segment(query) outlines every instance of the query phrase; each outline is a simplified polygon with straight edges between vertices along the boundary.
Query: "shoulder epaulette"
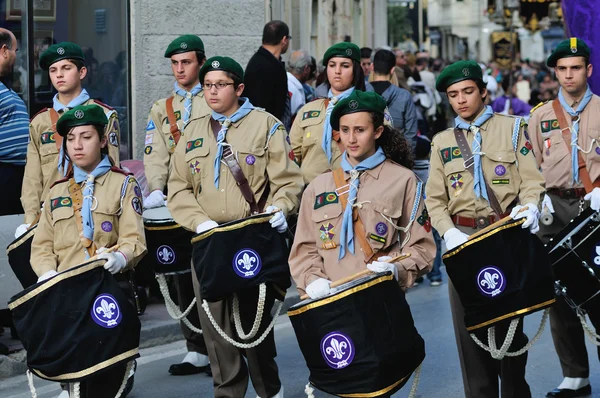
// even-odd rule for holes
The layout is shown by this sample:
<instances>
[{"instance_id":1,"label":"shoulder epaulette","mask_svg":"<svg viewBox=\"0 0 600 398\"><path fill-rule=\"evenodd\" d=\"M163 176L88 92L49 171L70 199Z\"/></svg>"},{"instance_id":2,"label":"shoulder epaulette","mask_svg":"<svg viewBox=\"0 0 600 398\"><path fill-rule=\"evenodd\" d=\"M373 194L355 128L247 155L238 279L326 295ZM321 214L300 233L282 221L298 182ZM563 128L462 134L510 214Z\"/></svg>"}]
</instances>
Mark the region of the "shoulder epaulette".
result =
<instances>
[{"instance_id":1,"label":"shoulder epaulette","mask_svg":"<svg viewBox=\"0 0 600 398\"><path fill-rule=\"evenodd\" d=\"M542 106L549 102L550 101L543 101L545 102L541 102L534 107L530 110L530 114L531 116L534 112L536 110Z\"/></svg>"},{"instance_id":2,"label":"shoulder epaulette","mask_svg":"<svg viewBox=\"0 0 600 398\"><path fill-rule=\"evenodd\" d=\"M114 111L115 109L108 105L98 100L94 99L93 98L93 102L96 104L108 109L109 110Z\"/></svg>"},{"instance_id":3,"label":"shoulder epaulette","mask_svg":"<svg viewBox=\"0 0 600 398\"><path fill-rule=\"evenodd\" d=\"M39 111L34 115L31 117L30 122L33 121L34 118L43 113L47 111L48 111L49 108L45 107L47 108L44 108Z\"/></svg>"},{"instance_id":4,"label":"shoulder epaulette","mask_svg":"<svg viewBox=\"0 0 600 398\"><path fill-rule=\"evenodd\" d=\"M131 172L128 172L118 167L114 166L113 165L110 169L110 171L116 172L122 174L126 176L135 175Z\"/></svg>"},{"instance_id":5,"label":"shoulder epaulette","mask_svg":"<svg viewBox=\"0 0 600 398\"><path fill-rule=\"evenodd\" d=\"M61 183L68 182L70 178L70 176L67 176L67 177L60 179L53 183L50 188L54 187L54 186L59 184Z\"/></svg>"}]
</instances>

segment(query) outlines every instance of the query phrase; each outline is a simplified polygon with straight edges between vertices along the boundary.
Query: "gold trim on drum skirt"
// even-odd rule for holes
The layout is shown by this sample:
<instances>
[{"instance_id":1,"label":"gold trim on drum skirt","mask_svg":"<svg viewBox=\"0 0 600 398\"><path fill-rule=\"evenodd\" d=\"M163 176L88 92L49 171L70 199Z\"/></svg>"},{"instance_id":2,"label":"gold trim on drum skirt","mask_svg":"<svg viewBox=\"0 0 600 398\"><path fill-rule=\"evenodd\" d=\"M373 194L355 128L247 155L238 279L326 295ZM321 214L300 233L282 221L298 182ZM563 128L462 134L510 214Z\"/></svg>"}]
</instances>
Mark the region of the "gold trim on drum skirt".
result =
<instances>
[{"instance_id":1,"label":"gold trim on drum skirt","mask_svg":"<svg viewBox=\"0 0 600 398\"><path fill-rule=\"evenodd\" d=\"M18 247L31 237L35 232L37 225L37 224L31 228L24 234L19 237L18 240L13 241L7 248L7 254Z\"/></svg>"},{"instance_id":2,"label":"gold trim on drum skirt","mask_svg":"<svg viewBox=\"0 0 600 398\"><path fill-rule=\"evenodd\" d=\"M472 331L492 324L509 318L524 315L529 313L534 312L549 306L555 303L556 299L554 298L547 301L530 307L515 311L487 321L480 324L469 327L467 327L467 331Z\"/></svg>"},{"instance_id":3,"label":"gold trim on drum skirt","mask_svg":"<svg viewBox=\"0 0 600 398\"><path fill-rule=\"evenodd\" d=\"M263 223L269 220L273 215L269 213L265 214L261 214L254 216L252 216L245 220L240 222L238 220L231 222L226 223L221 226L216 227L209 230L201 233L193 237L191 241L192 244L205 239L209 237L213 234L217 232L225 232L243 228L249 225L258 224Z\"/></svg>"}]
</instances>

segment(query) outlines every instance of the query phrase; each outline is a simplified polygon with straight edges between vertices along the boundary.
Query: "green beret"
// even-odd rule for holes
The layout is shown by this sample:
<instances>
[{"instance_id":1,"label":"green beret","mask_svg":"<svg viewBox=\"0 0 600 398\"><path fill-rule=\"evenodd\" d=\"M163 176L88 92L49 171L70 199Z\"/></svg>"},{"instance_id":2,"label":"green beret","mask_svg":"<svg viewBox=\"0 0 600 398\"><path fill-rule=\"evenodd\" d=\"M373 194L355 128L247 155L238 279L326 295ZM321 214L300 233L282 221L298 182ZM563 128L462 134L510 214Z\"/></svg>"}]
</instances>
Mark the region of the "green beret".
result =
<instances>
[{"instance_id":1,"label":"green beret","mask_svg":"<svg viewBox=\"0 0 600 398\"><path fill-rule=\"evenodd\" d=\"M102 107L93 104L91 105L83 105L77 106L66 112L61 116L57 122L56 127L58 134L64 138L73 127L87 125L92 125L105 126L108 121L105 113Z\"/></svg>"},{"instance_id":2,"label":"green beret","mask_svg":"<svg viewBox=\"0 0 600 398\"><path fill-rule=\"evenodd\" d=\"M458 61L444 68L438 77L436 83L436 89L440 92L445 92L452 85L461 81L467 80L471 80L483 82L482 68L474 61Z\"/></svg>"},{"instance_id":3,"label":"green beret","mask_svg":"<svg viewBox=\"0 0 600 398\"><path fill-rule=\"evenodd\" d=\"M77 44L70 42L60 42L62 43L55 44L49 47L41 54L39 62L40 66L43 70L48 70L51 65L61 60L68 59L77 59L83 61L85 61L84 55L82 49Z\"/></svg>"},{"instance_id":4,"label":"green beret","mask_svg":"<svg viewBox=\"0 0 600 398\"><path fill-rule=\"evenodd\" d=\"M164 55L165 58L170 58L171 56L176 54L194 51L200 51L204 53L204 45L202 41L198 36L194 35L183 35L172 41L167 48Z\"/></svg>"},{"instance_id":5,"label":"green beret","mask_svg":"<svg viewBox=\"0 0 600 398\"><path fill-rule=\"evenodd\" d=\"M555 67L557 63L558 59L570 57L583 57L590 58L590 50L587 44L583 40L578 38L573 37L560 42L557 46L547 59L546 63L548 67Z\"/></svg>"},{"instance_id":6,"label":"green beret","mask_svg":"<svg viewBox=\"0 0 600 398\"><path fill-rule=\"evenodd\" d=\"M360 49L356 44L348 42L342 42L336 44L332 46L325 52L323 60L323 65L327 66L329 60L334 57L342 57L351 59L356 61L360 63Z\"/></svg>"},{"instance_id":7,"label":"green beret","mask_svg":"<svg viewBox=\"0 0 600 398\"><path fill-rule=\"evenodd\" d=\"M244 77L244 71L240 64L231 58L227 57L216 56L207 60L204 64L200 70L199 75L199 80L202 85L206 74L211 71L221 71L230 72L234 74L238 77L243 81Z\"/></svg>"},{"instance_id":8,"label":"green beret","mask_svg":"<svg viewBox=\"0 0 600 398\"><path fill-rule=\"evenodd\" d=\"M384 114L387 104L385 100L378 94L374 92L365 92L358 90L354 90L349 96L343 99L336 104L332 112L330 119L330 123L333 130L339 130L339 122L341 117L347 114L359 112L375 112Z\"/></svg>"}]
</instances>

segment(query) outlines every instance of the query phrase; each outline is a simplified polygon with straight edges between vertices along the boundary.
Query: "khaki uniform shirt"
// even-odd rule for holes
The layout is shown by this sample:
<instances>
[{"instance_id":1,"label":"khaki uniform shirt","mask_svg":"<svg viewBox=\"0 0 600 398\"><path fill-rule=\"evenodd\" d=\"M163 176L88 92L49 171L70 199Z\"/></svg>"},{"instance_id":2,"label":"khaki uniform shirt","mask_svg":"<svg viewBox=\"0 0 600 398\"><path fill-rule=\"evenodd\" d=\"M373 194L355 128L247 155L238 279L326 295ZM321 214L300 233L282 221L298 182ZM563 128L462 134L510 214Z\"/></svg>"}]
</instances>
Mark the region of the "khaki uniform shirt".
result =
<instances>
[{"instance_id":1,"label":"khaki uniform shirt","mask_svg":"<svg viewBox=\"0 0 600 398\"><path fill-rule=\"evenodd\" d=\"M296 161L301 169L305 184L309 183L319 175L329 170L333 170L339 168L341 160L341 153L337 143L332 139L331 144L332 162L328 161L326 153L322 150L322 143L323 133L326 116L326 99L318 99L303 106L298 112L290 132L291 143Z\"/></svg>"},{"instance_id":2,"label":"khaki uniform shirt","mask_svg":"<svg viewBox=\"0 0 600 398\"><path fill-rule=\"evenodd\" d=\"M141 191L135 179L123 173L111 170L95 180L94 194L96 207L92 212L94 227L93 241L97 248L120 245L118 250L127 257L127 267L133 268L147 251L142 215ZM34 271L39 276L50 270L63 271L76 266L86 261L86 251L81 242L77 221L68 187L68 180L63 180L54 185L49 191L33 241L30 260ZM122 201L121 194L125 180L129 180Z\"/></svg>"},{"instance_id":3,"label":"khaki uniform shirt","mask_svg":"<svg viewBox=\"0 0 600 398\"><path fill-rule=\"evenodd\" d=\"M56 145L55 135L50 116L50 110L46 109L37 114L30 122L30 132L22 190L21 201L25 215L25 223L32 223L40 212L41 204L45 199L52 184L64 177L58 170L59 150ZM108 153L113 165L119 166L119 153L120 131L118 117L115 111L91 99L82 104L87 105L96 104L101 106L107 114L110 113L105 135L108 139ZM58 112L60 117L63 112Z\"/></svg>"},{"instance_id":4,"label":"khaki uniform shirt","mask_svg":"<svg viewBox=\"0 0 600 398\"><path fill-rule=\"evenodd\" d=\"M532 203L537 205L544 190L544 180L537 167L531 144L525 137L523 126L518 131L516 152L512 140L515 117L495 114L480 127L482 138L482 149L481 163L485 181L494 193L505 212L516 198L521 204ZM433 226L442 235L449 229L455 227L450 216L457 215L470 218L485 217L495 213L484 198L476 198L473 187L473 176L464 166L464 159L458 147L452 127L439 133L433 138L430 165L430 173L426 188L426 203ZM470 131L461 130L466 134L467 141L471 147L475 135Z\"/></svg>"},{"instance_id":5,"label":"khaki uniform shirt","mask_svg":"<svg viewBox=\"0 0 600 398\"><path fill-rule=\"evenodd\" d=\"M417 179L413 172L387 159L375 168L361 173L356 203L363 203L357 210L364 225L367 239L374 253L373 260L382 255L376 253L383 250L390 252L389 256L395 257L401 252L410 253L411 257L400 261L395 264L398 269L399 282L402 287L411 287L416 278L430 271L436 251L436 246L431 233L431 228L422 198L423 190L419 191L420 203L414 213L414 221L410 223L417 193ZM295 237L289 260L291 272L298 289L301 293L305 292L306 286L318 278L323 278L333 281L346 277L366 269L365 256L355 235L355 255L346 248L346 255L338 262L340 237L343 215L342 205L336 193L336 185L331 172L319 176L307 186L302 198ZM407 233L396 231L395 226L403 228L409 227L410 238L402 248L400 244L407 237ZM349 181L350 175L346 173L346 180Z\"/></svg>"},{"instance_id":6,"label":"khaki uniform shirt","mask_svg":"<svg viewBox=\"0 0 600 398\"><path fill-rule=\"evenodd\" d=\"M166 104L167 98L155 102L151 109L149 116L145 134L144 165L145 174L147 179L149 192L156 190L164 191L167 183L171 158L175 150L176 144L170 130L170 126L167 115ZM192 98L192 111L188 123L201 117L211 114L211 110L208 106L204 97L204 92L202 91ZM184 128L182 119L184 112L184 108L185 98L173 92L173 108L175 115L181 134L180 141L185 141L184 135L187 127Z\"/></svg>"},{"instance_id":7,"label":"khaki uniform shirt","mask_svg":"<svg viewBox=\"0 0 600 398\"><path fill-rule=\"evenodd\" d=\"M557 188L561 189L582 188L582 183L573 185L570 146L564 141L555 112L554 112L551 101L534 110L529 121L528 133L535 152L537 164L541 169L546 182L546 188ZM580 115L578 138L578 146L584 149L579 152L585 161L588 172L592 182L600 178L600 117L600 98L595 94ZM561 107L568 125L572 126L571 116Z\"/></svg>"},{"instance_id":8,"label":"khaki uniform shirt","mask_svg":"<svg viewBox=\"0 0 600 398\"><path fill-rule=\"evenodd\" d=\"M217 150L217 142L210 124L211 117L207 116L190 122L187 128L184 141L177 146L172 158L172 169L168 184L168 207L176 222L189 230L195 231L200 223L210 220L221 223L237 220L251 215L250 206L245 200L231 172L225 163L221 160L219 188L214 186L214 162ZM291 215L297 211L303 183L299 168L292 159L293 155L284 126L275 117L260 109L254 109L247 115L230 126L226 135L226 142L230 145L249 184L258 203L268 185L270 189L266 205L273 205L283 210L285 215Z\"/></svg>"}]
</instances>

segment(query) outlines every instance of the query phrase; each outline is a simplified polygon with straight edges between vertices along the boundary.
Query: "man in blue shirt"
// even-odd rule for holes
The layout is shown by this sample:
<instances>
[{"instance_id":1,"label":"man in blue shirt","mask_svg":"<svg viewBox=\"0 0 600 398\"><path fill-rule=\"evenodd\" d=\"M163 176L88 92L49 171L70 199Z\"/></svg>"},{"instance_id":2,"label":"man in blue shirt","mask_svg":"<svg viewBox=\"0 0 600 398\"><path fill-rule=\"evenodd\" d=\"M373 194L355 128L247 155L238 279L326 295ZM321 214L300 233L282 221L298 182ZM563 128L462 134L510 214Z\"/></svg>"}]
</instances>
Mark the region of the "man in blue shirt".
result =
<instances>
[{"instance_id":1,"label":"man in blue shirt","mask_svg":"<svg viewBox=\"0 0 600 398\"><path fill-rule=\"evenodd\" d=\"M16 58L17 46L17 40L13 33L0 27L0 184L5 190L0 200L0 215L15 214L24 212L20 202L20 196L26 155L29 130L29 121L27 109L23 101L10 87L10 83Z\"/></svg>"}]
</instances>

